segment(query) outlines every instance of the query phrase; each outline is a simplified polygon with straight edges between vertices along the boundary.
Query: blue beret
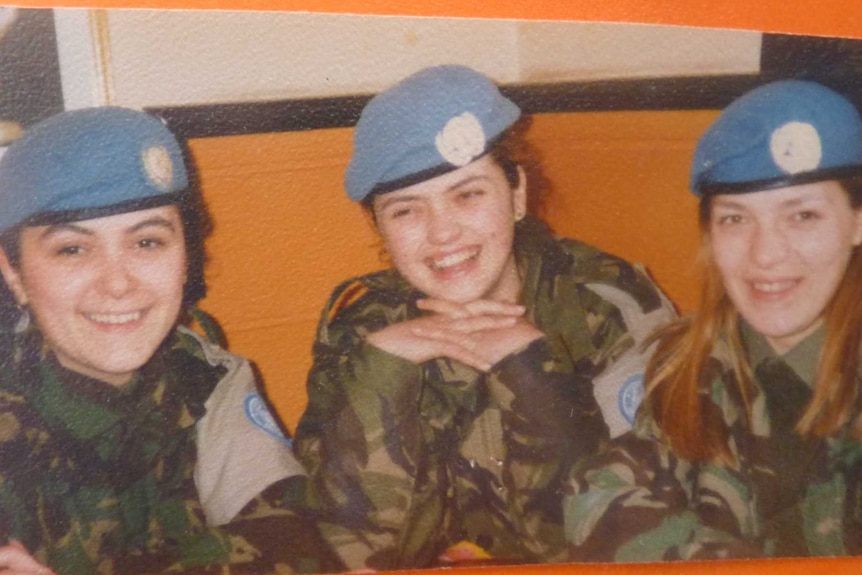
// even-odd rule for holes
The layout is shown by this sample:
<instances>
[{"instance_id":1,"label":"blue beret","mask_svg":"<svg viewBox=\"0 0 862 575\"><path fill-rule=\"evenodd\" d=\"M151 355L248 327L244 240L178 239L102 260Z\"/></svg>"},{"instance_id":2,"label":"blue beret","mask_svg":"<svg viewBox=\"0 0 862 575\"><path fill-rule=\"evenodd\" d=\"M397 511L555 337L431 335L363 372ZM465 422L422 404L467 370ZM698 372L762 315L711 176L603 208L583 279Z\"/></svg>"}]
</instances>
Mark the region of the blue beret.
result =
<instances>
[{"instance_id":1,"label":"blue beret","mask_svg":"<svg viewBox=\"0 0 862 575\"><path fill-rule=\"evenodd\" d=\"M33 224L81 220L171 203L188 184L187 174L178 142L160 120L142 112L116 107L100 107L60 113L34 125L19 139L14 142L0 159L0 234L21 223Z\"/></svg>"},{"instance_id":2,"label":"blue beret","mask_svg":"<svg viewBox=\"0 0 862 575\"><path fill-rule=\"evenodd\" d=\"M809 81L786 80L763 85L742 96L725 109L698 142L691 171L690 188L698 196L716 193L741 193L799 184L854 176L862 172L862 122L856 109L848 100L825 86Z\"/></svg>"},{"instance_id":3,"label":"blue beret","mask_svg":"<svg viewBox=\"0 0 862 575\"><path fill-rule=\"evenodd\" d=\"M399 189L462 167L488 152L497 138L519 118L521 109L501 94L496 85L483 75L467 67L448 65L423 69L373 98L364 109L355 130L353 154L345 176L345 186L350 200L361 201L373 192Z\"/></svg>"}]
</instances>

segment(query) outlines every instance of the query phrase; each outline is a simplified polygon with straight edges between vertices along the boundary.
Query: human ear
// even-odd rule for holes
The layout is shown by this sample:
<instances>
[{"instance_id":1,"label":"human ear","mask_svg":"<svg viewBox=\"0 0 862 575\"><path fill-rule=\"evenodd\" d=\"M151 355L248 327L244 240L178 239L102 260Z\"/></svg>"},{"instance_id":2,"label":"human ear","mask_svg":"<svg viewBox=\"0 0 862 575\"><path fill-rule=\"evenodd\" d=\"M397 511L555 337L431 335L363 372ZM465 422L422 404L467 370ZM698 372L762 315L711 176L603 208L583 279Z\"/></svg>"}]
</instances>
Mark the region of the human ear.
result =
<instances>
[{"instance_id":1,"label":"human ear","mask_svg":"<svg viewBox=\"0 0 862 575\"><path fill-rule=\"evenodd\" d=\"M859 246L862 242L862 207L854 209L855 224L854 233L852 241L852 246Z\"/></svg>"},{"instance_id":2,"label":"human ear","mask_svg":"<svg viewBox=\"0 0 862 575\"><path fill-rule=\"evenodd\" d=\"M22 306L27 304L28 300L21 276L20 271L12 265L4 249L0 248L0 273L2 273L3 278L15 297L17 303Z\"/></svg>"},{"instance_id":3,"label":"human ear","mask_svg":"<svg viewBox=\"0 0 862 575\"><path fill-rule=\"evenodd\" d=\"M517 165L518 180L518 184L513 190L512 200L513 204L513 212L516 222L520 220L526 215L527 209L526 175L521 165Z\"/></svg>"}]
</instances>

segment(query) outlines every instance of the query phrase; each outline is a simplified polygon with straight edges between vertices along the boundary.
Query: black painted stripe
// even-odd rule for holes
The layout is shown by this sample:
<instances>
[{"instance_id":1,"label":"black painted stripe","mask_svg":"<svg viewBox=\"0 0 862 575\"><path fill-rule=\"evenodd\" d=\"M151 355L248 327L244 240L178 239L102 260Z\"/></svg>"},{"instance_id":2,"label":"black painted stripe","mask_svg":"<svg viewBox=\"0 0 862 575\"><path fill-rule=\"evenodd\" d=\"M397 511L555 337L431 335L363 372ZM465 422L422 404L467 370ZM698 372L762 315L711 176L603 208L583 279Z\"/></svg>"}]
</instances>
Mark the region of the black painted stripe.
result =
<instances>
[{"instance_id":1,"label":"black painted stripe","mask_svg":"<svg viewBox=\"0 0 862 575\"><path fill-rule=\"evenodd\" d=\"M702 109L721 109L738 96L765 81L761 75L685 78L647 79L501 86L501 91L519 105L525 113L581 112L592 111ZM371 95L184 106L150 107L147 111L165 119L170 129L181 139L323 129L354 126Z\"/></svg>"},{"instance_id":2,"label":"black painted stripe","mask_svg":"<svg viewBox=\"0 0 862 575\"><path fill-rule=\"evenodd\" d=\"M582 112L596 111L721 109L747 91L763 83L781 78L802 78L820 81L846 95L858 106L862 107L862 40L771 34L764 34L762 39L761 74L733 75L508 85L500 89L527 113ZM168 107L152 107L147 110L164 118L176 135L182 139L275 132L310 130L353 126L371 95L352 96Z\"/></svg>"}]
</instances>

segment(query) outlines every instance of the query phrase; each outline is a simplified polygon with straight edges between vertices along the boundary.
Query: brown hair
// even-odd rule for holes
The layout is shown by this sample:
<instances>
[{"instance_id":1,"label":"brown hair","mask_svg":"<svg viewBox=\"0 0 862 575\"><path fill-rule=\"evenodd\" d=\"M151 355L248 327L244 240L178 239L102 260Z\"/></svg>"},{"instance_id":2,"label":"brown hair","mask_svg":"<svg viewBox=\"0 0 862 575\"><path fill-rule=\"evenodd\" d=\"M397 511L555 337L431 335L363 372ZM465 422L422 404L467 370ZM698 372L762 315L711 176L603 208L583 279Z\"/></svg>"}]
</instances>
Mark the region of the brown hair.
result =
<instances>
[{"instance_id":1,"label":"brown hair","mask_svg":"<svg viewBox=\"0 0 862 575\"><path fill-rule=\"evenodd\" d=\"M551 192L551 183L543 173L540 154L536 148L530 142L526 135L532 122L532 116L524 115L509 128L491 150L490 154L503 171L511 187L516 188L519 183L518 166L524 171L527 194L527 213L541 219L544 214L546 198Z\"/></svg>"},{"instance_id":2,"label":"brown hair","mask_svg":"<svg viewBox=\"0 0 862 575\"><path fill-rule=\"evenodd\" d=\"M707 364L720 338L725 338L730 364L735 376L733 391L740 397L750 423L753 376L744 351L738 328L738 313L728 297L713 259L709 233L711 200L705 196L700 206L701 249L698 262L703 275L701 294L698 311L659 330L651 338L658 346L646 370L646 392L652 415L676 453L687 459L732 464L732 459L727 442L727 432L720 413L708 397L709 376ZM860 391L857 376L862 335L862 300L858 293L862 283L862 256L857 246L852 255L842 280L824 312L826 331L824 346L819 359L813 397L795 428L800 434L824 437L835 436L849 424L852 437L862 440L862 414L853 415L860 405ZM847 193L853 209L862 209L862 181L857 179L839 182Z\"/></svg>"}]
</instances>

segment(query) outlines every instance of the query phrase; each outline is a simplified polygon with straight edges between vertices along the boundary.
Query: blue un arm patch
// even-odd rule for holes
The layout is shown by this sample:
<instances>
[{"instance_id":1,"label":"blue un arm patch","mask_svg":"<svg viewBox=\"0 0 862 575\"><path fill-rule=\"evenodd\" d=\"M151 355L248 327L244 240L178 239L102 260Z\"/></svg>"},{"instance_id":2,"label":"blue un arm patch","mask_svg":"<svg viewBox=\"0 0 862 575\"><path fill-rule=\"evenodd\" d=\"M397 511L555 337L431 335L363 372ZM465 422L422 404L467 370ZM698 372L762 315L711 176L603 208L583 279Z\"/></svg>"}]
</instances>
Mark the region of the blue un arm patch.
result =
<instances>
[{"instance_id":1,"label":"blue un arm patch","mask_svg":"<svg viewBox=\"0 0 862 575\"><path fill-rule=\"evenodd\" d=\"M618 395L618 405L620 413L629 424L633 425L638 406L640 405L644 395L644 378L643 374L635 374L626 379L620 388Z\"/></svg>"},{"instance_id":2,"label":"blue un arm patch","mask_svg":"<svg viewBox=\"0 0 862 575\"><path fill-rule=\"evenodd\" d=\"M251 424L274 438L289 446L292 446L292 440L286 437L275 419L272 415L266 403L261 395L257 392L252 392L245 397L244 404L245 413L248 420Z\"/></svg>"}]
</instances>

